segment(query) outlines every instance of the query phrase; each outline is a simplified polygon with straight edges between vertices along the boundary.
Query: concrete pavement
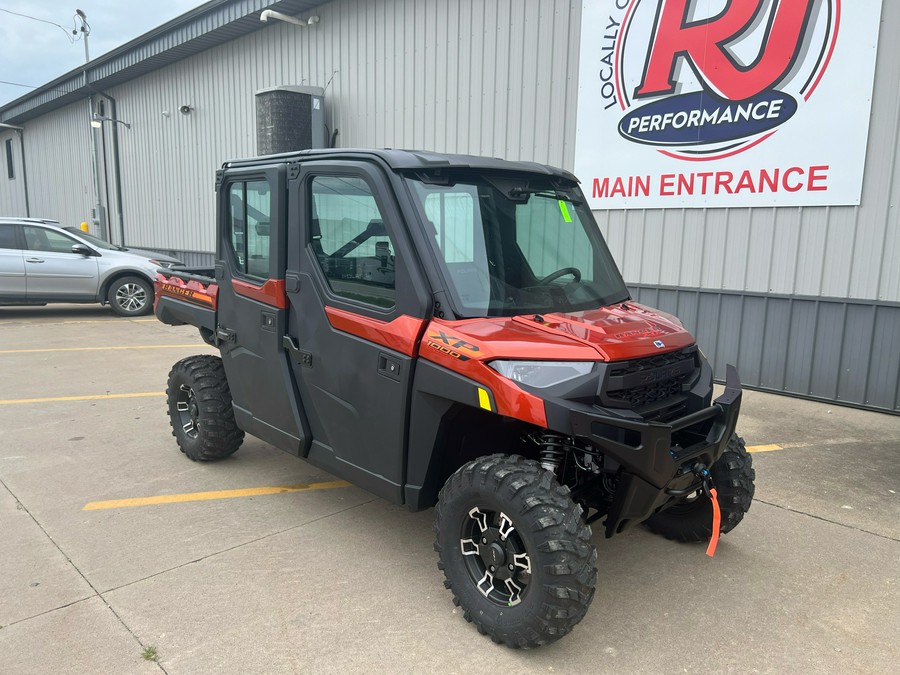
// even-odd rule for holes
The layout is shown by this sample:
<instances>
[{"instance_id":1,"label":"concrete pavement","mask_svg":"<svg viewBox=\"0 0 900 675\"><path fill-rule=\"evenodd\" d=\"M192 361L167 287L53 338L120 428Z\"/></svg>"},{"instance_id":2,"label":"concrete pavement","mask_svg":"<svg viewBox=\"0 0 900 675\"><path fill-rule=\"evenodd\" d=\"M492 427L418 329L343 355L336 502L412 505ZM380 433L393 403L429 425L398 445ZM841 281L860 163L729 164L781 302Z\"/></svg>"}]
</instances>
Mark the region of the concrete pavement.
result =
<instances>
[{"instance_id":1,"label":"concrete pavement","mask_svg":"<svg viewBox=\"0 0 900 675\"><path fill-rule=\"evenodd\" d=\"M599 555L598 593L587 616L569 637L541 650L517 652L493 644L463 620L443 586L432 549L431 512L411 514L354 487L83 511L85 504L103 500L329 482L334 477L250 437L232 459L205 465L185 460L171 436L162 393L170 365L188 354L210 352L191 328L169 328L151 319L123 320L98 307L0 308L0 673L276 673L669 672L896 673L900 655L900 418L747 391L739 431L753 447L757 479L756 502L740 527L722 538L716 558L706 558L703 546L676 545L638 528L610 541L595 534ZM48 351L99 346L129 349ZM159 661L146 661L141 654L153 647Z\"/></svg>"}]
</instances>

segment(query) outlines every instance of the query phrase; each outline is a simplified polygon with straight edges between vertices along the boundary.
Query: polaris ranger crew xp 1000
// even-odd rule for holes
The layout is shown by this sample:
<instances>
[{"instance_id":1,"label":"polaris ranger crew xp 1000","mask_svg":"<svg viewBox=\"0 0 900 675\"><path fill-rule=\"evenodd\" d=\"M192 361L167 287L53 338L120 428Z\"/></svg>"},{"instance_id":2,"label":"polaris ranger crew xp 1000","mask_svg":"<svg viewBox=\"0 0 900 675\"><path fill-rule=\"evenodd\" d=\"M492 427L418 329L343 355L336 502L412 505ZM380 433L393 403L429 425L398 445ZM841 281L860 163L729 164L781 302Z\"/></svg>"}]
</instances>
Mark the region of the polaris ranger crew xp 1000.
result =
<instances>
[{"instance_id":1,"label":"polaris ranger crew xp 1000","mask_svg":"<svg viewBox=\"0 0 900 675\"><path fill-rule=\"evenodd\" d=\"M191 356L174 365L168 380L168 411L178 446L192 460L218 460L235 453L247 432L396 504L419 510L435 506L435 549L453 599L481 632L513 647L534 647L564 636L582 619L594 595L596 554L589 524L598 524L608 537L640 524L670 539L710 542L710 555L720 534L734 529L750 506L754 490L752 461L735 430L742 393L736 370L728 366L724 393L713 402L713 373L695 341L676 318L633 302L572 173L542 165L420 152L334 149L307 151L226 163L217 175L217 255L214 269L161 269L156 282L156 314L165 324L194 324L222 356Z\"/></svg>"}]
</instances>

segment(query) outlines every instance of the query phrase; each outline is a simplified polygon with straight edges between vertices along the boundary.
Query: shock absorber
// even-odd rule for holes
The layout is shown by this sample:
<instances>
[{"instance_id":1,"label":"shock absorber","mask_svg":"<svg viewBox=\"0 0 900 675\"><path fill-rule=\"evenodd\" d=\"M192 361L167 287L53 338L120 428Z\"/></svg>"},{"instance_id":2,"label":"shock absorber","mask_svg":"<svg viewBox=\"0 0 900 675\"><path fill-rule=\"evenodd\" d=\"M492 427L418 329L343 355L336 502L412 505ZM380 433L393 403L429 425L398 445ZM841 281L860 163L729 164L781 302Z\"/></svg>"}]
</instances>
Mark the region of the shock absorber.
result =
<instances>
[{"instance_id":1,"label":"shock absorber","mask_svg":"<svg viewBox=\"0 0 900 675\"><path fill-rule=\"evenodd\" d=\"M561 465L565 457L567 441L566 437L552 432L545 432L541 438L540 463L543 468L549 471L556 473Z\"/></svg>"}]
</instances>

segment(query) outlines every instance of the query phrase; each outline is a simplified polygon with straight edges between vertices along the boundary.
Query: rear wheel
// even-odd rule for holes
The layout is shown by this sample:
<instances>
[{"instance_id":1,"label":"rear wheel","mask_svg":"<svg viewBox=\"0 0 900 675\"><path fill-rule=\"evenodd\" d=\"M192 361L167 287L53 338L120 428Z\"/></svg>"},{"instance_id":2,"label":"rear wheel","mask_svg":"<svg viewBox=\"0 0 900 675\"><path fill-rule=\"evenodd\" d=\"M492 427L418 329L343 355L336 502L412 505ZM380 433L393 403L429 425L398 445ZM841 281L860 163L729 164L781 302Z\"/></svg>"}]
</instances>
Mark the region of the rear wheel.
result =
<instances>
[{"instance_id":1,"label":"rear wheel","mask_svg":"<svg viewBox=\"0 0 900 675\"><path fill-rule=\"evenodd\" d=\"M242 444L244 433L235 422L231 396L221 359L210 355L200 355L186 358L175 364L169 374L167 391L168 411L173 433L180 448L192 461L211 461L221 459L234 453Z\"/></svg>"},{"instance_id":2,"label":"rear wheel","mask_svg":"<svg viewBox=\"0 0 900 675\"><path fill-rule=\"evenodd\" d=\"M473 622L481 633L509 646L527 648L548 644L568 633L583 618L593 597L596 577L596 551L591 542L591 531L582 518L581 508L571 500L568 489L559 485L552 473L541 468L538 463L515 456L492 455L463 465L447 482L440 493L434 524L439 568L443 570L455 604L463 607L465 620Z\"/></svg>"},{"instance_id":3,"label":"rear wheel","mask_svg":"<svg viewBox=\"0 0 900 675\"><path fill-rule=\"evenodd\" d=\"M744 440L735 434L731 438L724 453L710 469L721 511L720 533L724 534L737 527L750 507L755 490L755 471L752 467L752 459L745 446ZM712 534L713 509L710 498L699 491L649 519L644 523L652 531L670 539L685 542L699 542L708 540Z\"/></svg>"},{"instance_id":4,"label":"rear wheel","mask_svg":"<svg viewBox=\"0 0 900 675\"><path fill-rule=\"evenodd\" d=\"M127 276L113 281L107 293L107 299L114 312L121 316L130 317L144 315L153 310L153 290L149 282L142 278L135 276Z\"/></svg>"}]
</instances>

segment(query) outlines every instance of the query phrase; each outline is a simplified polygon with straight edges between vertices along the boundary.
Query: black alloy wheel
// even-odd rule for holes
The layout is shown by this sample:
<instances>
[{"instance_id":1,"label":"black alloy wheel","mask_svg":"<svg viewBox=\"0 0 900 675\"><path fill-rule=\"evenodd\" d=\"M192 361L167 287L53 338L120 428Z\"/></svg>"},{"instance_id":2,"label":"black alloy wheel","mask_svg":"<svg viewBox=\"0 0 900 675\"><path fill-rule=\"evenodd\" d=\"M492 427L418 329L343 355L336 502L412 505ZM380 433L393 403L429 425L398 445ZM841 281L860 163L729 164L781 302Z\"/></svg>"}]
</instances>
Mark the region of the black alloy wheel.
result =
<instances>
[{"instance_id":1,"label":"black alloy wheel","mask_svg":"<svg viewBox=\"0 0 900 675\"><path fill-rule=\"evenodd\" d=\"M176 394L176 410L178 414L178 421L187 437L192 439L196 439L198 435L199 408L192 388L186 384L181 384Z\"/></svg>"},{"instance_id":2,"label":"black alloy wheel","mask_svg":"<svg viewBox=\"0 0 900 675\"><path fill-rule=\"evenodd\" d=\"M511 519L505 513L480 508L476 506L469 511L467 519L463 520L460 539L460 548L470 580L489 601L501 607L512 607L520 603L531 579L531 560L521 536L516 530Z\"/></svg>"},{"instance_id":3,"label":"black alloy wheel","mask_svg":"<svg viewBox=\"0 0 900 675\"><path fill-rule=\"evenodd\" d=\"M445 586L453 593L453 602L464 610L464 618L496 642L515 648L530 648L548 644L569 633L584 616L593 598L596 575L596 550L591 542L591 528L584 523L581 507L573 502L568 488L558 484L553 473L542 468L537 462L519 456L493 455L466 463L445 482L434 513L435 549L439 555L438 567L445 573Z\"/></svg>"},{"instance_id":4,"label":"black alloy wheel","mask_svg":"<svg viewBox=\"0 0 900 675\"><path fill-rule=\"evenodd\" d=\"M210 355L199 355L181 359L170 371L167 389L168 412L173 434L183 453L193 461L212 461L222 459L234 453L242 443L244 434L235 421L231 395L221 358Z\"/></svg>"}]
</instances>

